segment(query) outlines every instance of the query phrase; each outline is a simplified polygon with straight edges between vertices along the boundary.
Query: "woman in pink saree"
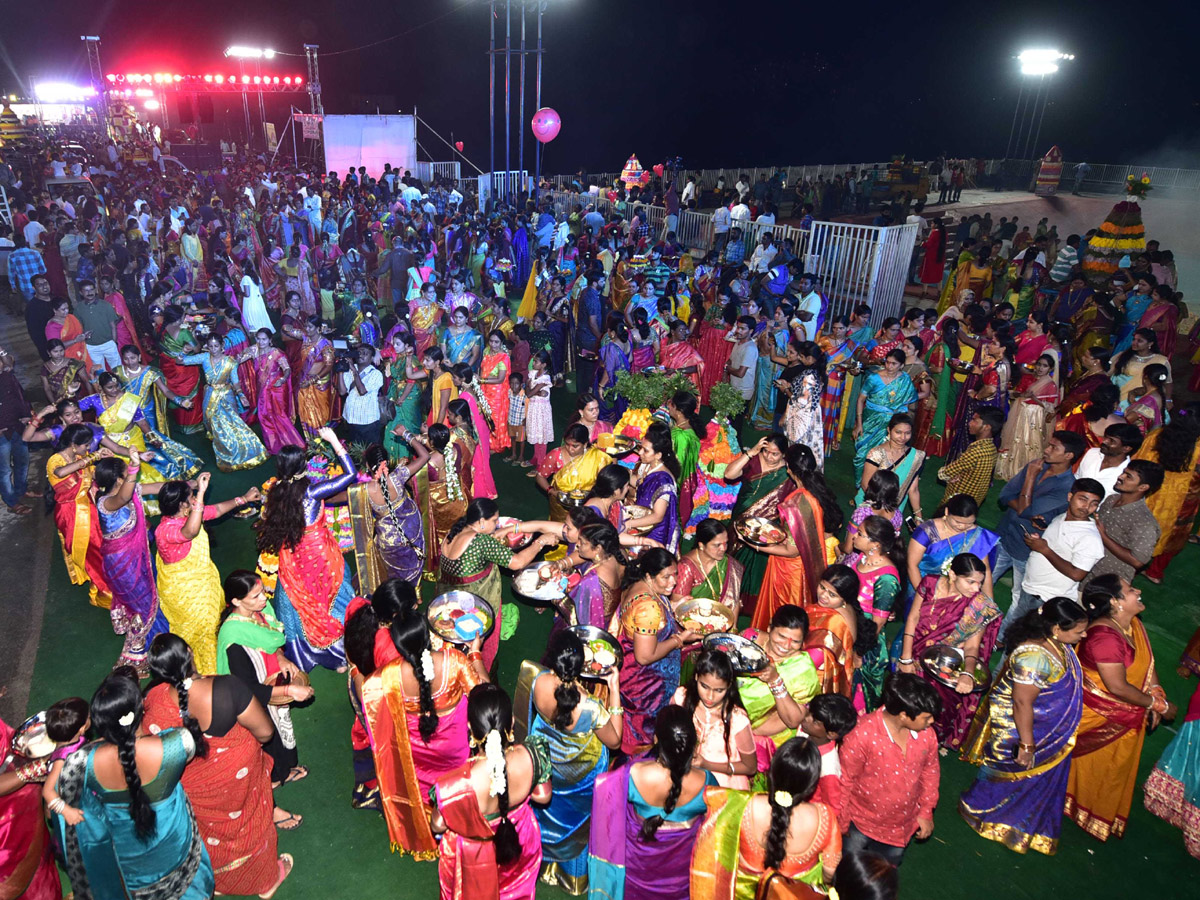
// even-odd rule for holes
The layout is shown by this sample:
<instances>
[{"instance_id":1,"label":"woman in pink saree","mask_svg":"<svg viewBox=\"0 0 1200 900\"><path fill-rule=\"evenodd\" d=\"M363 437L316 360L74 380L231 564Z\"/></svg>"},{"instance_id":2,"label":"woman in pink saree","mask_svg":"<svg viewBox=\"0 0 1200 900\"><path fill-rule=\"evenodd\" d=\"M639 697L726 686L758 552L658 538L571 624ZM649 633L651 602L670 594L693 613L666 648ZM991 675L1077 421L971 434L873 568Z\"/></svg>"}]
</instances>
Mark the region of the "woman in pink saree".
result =
<instances>
[{"instance_id":1,"label":"woman in pink saree","mask_svg":"<svg viewBox=\"0 0 1200 900\"><path fill-rule=\"evenodd\" d=\"M477 439L473 457L473 497L495 499L498 494L490 466L492 425L496 424L493 418L493 413L479 384L468 364L462 363L453 366L452 379L459 392L458 400L451 400L448 407L451 427L456 428L460 424L453 421L457 418L472 425ZM456 412L457 404L465 404L469 417L460 410Z\"/></svg>"},{"instance_id":2,"label":"woman in pink saree","mask_svg":"<svg viewBox=\"0 0 1200 900\"><path fill-rule=\"evenodd\" d=\"M432 831L443 835L439 863L440 899L447 900L529 900L535 896L542 856L541 830L530 803L547 804L551 795L551 759L545 737L529 736L521 745L512 742L512 701L500 687L483 683L472 690L467 702L472 756L455 771L439 779L432 795L435 808L431 822ZM485 783L476 778L477 771L489 773Z\"/></svg>"},{"instance_id":3,"label":"woman in pink saree","mask_svg":"<svg viewBox=\"0 0 1200 900\"><path fill-rule=\"evenodd\" d=\"M255 334L254 361L257 389L257 410L263 443L269 453L275 456L284 445L304 446L305 442L295 424L295 399L290 382L291 373L288 359L282 351L272 345L272 333L267 329L261 329Z\"/></svg>"},{"instance_id":4,"label":"woman in pink saree","mask_svg":"<svg viewBox=\"0 0 1200 900\"><path fill-rule=\"evenodd\" d=\"M46 826L41 783L49 770L52 759L47 759L14 767L0 775L0 897L27 900L60 900L62 892L50 834ZM0 719L0 756L6 756L10 752L14 729Z\"/></svg>"}]
</instances>

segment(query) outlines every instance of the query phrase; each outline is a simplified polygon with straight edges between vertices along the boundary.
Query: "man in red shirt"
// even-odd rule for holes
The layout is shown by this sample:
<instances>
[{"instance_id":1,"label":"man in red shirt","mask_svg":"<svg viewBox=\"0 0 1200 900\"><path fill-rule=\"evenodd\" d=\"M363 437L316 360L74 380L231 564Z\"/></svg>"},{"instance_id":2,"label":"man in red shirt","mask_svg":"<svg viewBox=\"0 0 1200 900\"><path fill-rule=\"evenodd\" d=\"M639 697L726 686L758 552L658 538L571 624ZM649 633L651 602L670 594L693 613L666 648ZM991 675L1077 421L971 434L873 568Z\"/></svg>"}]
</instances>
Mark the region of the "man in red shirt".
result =
<instances>
[{"instance_id":1,"label":"man in red shirt","mask_svg":"<svg viewBox=\"0 0 1200 900\"><path fill-rule=\"evenodd\" d=\"M837 814L843 831L843 853L867 851L879 854L894 865L900 865L908 842L914 835L923 841L934 831L933 812L938 800L940 769L937 740L930 726L941 711L941 699L932 686L916 675L898 673L890 676L883 689L883 707L861 719L840 747L841 781L841 800Z\"/></svg>"}]
</instances>

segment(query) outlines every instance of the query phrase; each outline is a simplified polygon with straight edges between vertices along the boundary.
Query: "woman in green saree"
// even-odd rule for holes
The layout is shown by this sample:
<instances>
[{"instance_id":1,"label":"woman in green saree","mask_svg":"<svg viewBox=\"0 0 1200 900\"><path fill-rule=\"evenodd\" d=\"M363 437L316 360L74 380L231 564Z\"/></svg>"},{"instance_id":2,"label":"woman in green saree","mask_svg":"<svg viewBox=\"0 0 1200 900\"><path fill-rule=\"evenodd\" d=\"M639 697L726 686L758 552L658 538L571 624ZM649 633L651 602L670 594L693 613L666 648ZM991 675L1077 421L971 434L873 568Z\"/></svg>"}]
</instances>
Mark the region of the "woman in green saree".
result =
<instances>
[{"instance_id":1,"label":"woman in green saree","mask_svg":"<svg viewBox=\"0 0 1200 900\"><path fill-rule=\"evenodd\" d=\"M415 340L409 333L400 332L393 336L391 342L395 357L386 364L384 373L388 380L387 400L394 412L384 431L383 446L389 461L395 462L409 458L411 454L407 443L397 436L405 431L416 434L420 432L424 417L422 403L423 388L428 379L428 372L420 366L415 354Z\"/></svg>"},{"instance_id":2,"label":"woman in green saree","mask_svg":"<svg viewBox=\"0 0 1200 900\"><path fill-rule=\"evenodd\" d=\"M735 523L743 518L758 516L777 518L777 506L791 490L784 455L788 445L786 437L781 434L774 434L758 441L754 446L738 455L726 468L725 479L726 483L741 484L741 489L731 515ZM753 547L735 539L732 555L743 567L740 604L746 612L750 612L761 585L768 558Z\"/></svg>"},{"instance_id":3,"label":"woman in green saree","mask_svg":"<svg viewBox=\"0 0 1200 900\"><path fill-rule=\"evenodd\" d=\"M803 716L803 706L821 691L821 681L810 651L803 649L809 630L808 616L802 607L788 604L780 607L773 616L767 630L747 629L741 633L765 649L771 662L767 670L758 676L738 678L738 687L759 748L759 771L764 771L773 751L794 736Z\"/></svg>"}]
</instances>

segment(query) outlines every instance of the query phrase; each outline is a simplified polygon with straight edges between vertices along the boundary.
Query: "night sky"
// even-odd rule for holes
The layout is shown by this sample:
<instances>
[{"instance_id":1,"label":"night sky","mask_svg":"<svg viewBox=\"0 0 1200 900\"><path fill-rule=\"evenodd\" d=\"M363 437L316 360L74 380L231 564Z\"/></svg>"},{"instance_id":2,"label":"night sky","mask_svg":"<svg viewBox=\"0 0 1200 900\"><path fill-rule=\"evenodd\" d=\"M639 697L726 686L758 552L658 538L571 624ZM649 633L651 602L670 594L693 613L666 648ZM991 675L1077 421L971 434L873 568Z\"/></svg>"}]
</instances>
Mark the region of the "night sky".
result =
<instances>
[{"instance_id":1,"label":"night sky","mask_svg":"<svg viewBox=\"0 0 1200 900\"><path fill-rule=\"evenodd\" d=\"M545 171L616 170L632 151L647 165L677 154L690 167L877 161L899 154L1003 155L1020 84L1015 55L1024 46L1053 46L1077 56L1054 77L1039 148L1058 142L1069 159L1200 167L1200 85L1190 61L1200 12L1173 2L1170 15L1156 14L1146 5L1065 2L812 4L772 0L751 4L665 0L550 0L544 21L546 48L542 101L560 111L565 127L549 149ZM415 105L431 126L466 143L467 156L487 169L488 0L356 0L352 3L306 0L184 4L127 0L63 0L36 3L7 1L0 38L0 90L10 94L16 77L85 81L86 65L79 34L100 34L105 71L227 71L221 52L231 42L301 53L303 42L319 43L326 113L374 112L377 103L408 112ZM527 167L532 169L533 62L530 56L525 120ZM304 74L302 54L263 64L271 74ZM240 102L217 102L218 116L228 108L230 127L241 128ZM498 168L502 168L503 94L497 93ZM179 18L184 8L213 10L208 22ZM405 36L359 52L336 53L407 31ZM420 141L439 160L449 153L426 133ZM269 114L282 129L287 104L272 103ZM503 7L500 3L498 43L503 43ZM514 129L518 62L514 56ZM531 44L536 16L529 15Z\"/></svg>"}]
</instances>

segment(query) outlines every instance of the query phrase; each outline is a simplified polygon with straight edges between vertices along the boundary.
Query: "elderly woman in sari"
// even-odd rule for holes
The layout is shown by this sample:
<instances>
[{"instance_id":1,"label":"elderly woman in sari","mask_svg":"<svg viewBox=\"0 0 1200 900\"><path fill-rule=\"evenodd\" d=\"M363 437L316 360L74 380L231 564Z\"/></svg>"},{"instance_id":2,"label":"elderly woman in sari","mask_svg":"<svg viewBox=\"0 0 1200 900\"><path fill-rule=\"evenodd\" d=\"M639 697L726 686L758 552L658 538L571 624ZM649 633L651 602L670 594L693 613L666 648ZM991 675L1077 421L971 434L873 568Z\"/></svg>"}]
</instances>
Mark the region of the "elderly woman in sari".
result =
<instances>
[{"instance_id":1,"label":"elderly woman in sari","mask_svg":"<svg viewBox=\"0 0 1200 900\"><path fill-rule=\"evenodd\" d=\"M402 583L398 583L408 595L396 607L395 618L386 625L379 620L372 604L360 598L354 601L347 620L347 654L352 664L352 696L362 718L374 762L382 808L392 849L426 861L437 857L437 845L429 824L430 791L439 778L466 762L469 756L466 694L489 678L479 649L483 638L477 637L465 653L449 644L433 649L427 619L415 609L417 599L410 586ZM395 592L396 588L385 585L380 590Z\"/></svg>"},{"instance_id":2,"label":"elderly woman in sari","mask_svg":"<svg viewBox=\"0 0 1200 900\"><path fill-rule=\"evenodd\" d=\"M515 571L530 565L544 548L557 544L559 539L552 534L543 533L522 550L514 552L505 539L517 526L498 528L499 510L493 500L478 497L469 503L460 519L451 526L439 548L439 576L436 590L438 594L454 590L466 590L479 596L490 604L495 614L495 626L483 646L484 663L490 669L498 650L500 640L508 640L516 632L519 621L519 607L511 603L505 610L502 600L499 566Z\"/></svg>"},{"instance_id":3,"label":"elderly woman in sari","mask_svg":"<svg viewBox=\"0 0 1200 900\"><path fill-rule=\"evenodd\" d=\"M561 522L566 520L566 511L559 498L559 494L585 496L591 489L600 470L610 463L609 456L589 443L586 426L578 423L567 427L561 446L548 453L536 471L536 483L549 497L550 511L549 516L552 521Z\"/></svg>"},{"instance_id":4,"label":"elderly woman in sari","mask_svg":"<svg viewBox=\"0 0 1200 900\"><path fill-rule=\"evenodd\" d=\"M964 744L963 759L981 767L972 786L960 795L959 812L970 827L983 837L998 842L1021 854L1032 849L1050 856L1056 852L1062 824L1071 753L1082 710L1082 673L1075 649L1088 629L1089 619L1083 608L1074 600L1056 596L1011 626L1006 636L1011 650Z\"/></svg>"},{"instance_id":5,"label":"elderly woman in sari","mask_svg":"<svg viewBox=\"0 0 1200 900\"><path fill-rule=\"evenodd\" d=\"M145 420L135 395L125 390L116 375L104 371L99 377L100 392L83 398L78 404L81 412L91 412L110 439L121 446L142 452L144 468L141 472L142 479L149 482L186 479L196 474L201 468L201 460L186 447L153 431Z\"/></svg>"},{"instance_id":6,"label":"elderly woman in sari","mask_svg":"<svg viewBox=\"0 0 1200 900\"><path fill-rule=\"evenodd\" d=\"M331 376L335 356L332 343L322 335L322 320L317 316L311 316L306 320L303 343L299 353L300 358L297 387L297 409L304 434L308 440L313 440L331 420L334 395Z\"/></svg>"},{"instance_id":7,"label":"elderly woman in sari","mask_svg":"<svg viewBox=\"0 0 1200 900\"><path fill-rule=\"evenodd\" d=\"M1102 841L1124 835L1136 783L1138 766L1147 728L1173 719L1177 708L1166 697L1155 670L1154 656L1145 626L1137 616L1145 609L1140 592L1116 574L1102 574L1091 581L1083 591L1083 603L1097 615L1078 651L1083 677L1083 711L1076 736L1066 794L1065 813L1090 835Z\"/></svg>"},{"instance_id":8,"label":"elderly woman in sari","mask_svg":"<svg viewBox=\"0 0 1200 900\"><path fill-rule=\"evenodd\" d=\"M623 599L608 629L619 640L624 654L621 672L621 701L627 715L621 749L629 755L644 749L654 741L654 722L660 710L668 704L680 683L682 647L701 640L701 635L682 629L676 619L669 600L677 581L677 564L673 555L663 548L650 548L625 568Z\"/></svg>"},{"instance_id":9,"label":"elderly woman in sari","mask_svg":"<svg viewBox=\"0 0 1200 900\"><path fill-rule=\"evenodd\" d=\"M776 434L761 439L752 447L739 453L725 469L725 482L741 486L732 514L734 522L757 516L774 517L778 506L793 489L785 459L788 443L784 435ZM735 538L731 553L743 568L740 604L747 612L752 613L769 557L759 552L758 549Z\"/></svg>"},{"instance_id":10,"label":"elderly woman in sari","mask_svg":"<svg viewBox=\"0 0 1200 900\"><path fill-rule=\"evenodd\" d=\"M817 465L811 449L804 445L794 445L786 452L787 468L793 489L779 505L777 514L785 534L782 542L761 547L759 552L769 556L752 617L753 626L761 630L766 628L778 607L790 604L808 607L816 601L818 578L826 563L826 532L839 532L842 526L842 514Z\"/></svg>"},{"instance_id":11,"label":"elderly woman in sari","mask_svg":"<svg viewBox=\"0 0 1200 900\"><path fill-rule=\"evenodd\" d=\"M46 348L50 359L41 366L40 378L44 392L50 403L57 403L61 400L82 397L90 392L86 366L80 360L67 358L63 341L59 339L51 339L46 342Z\"/></svg>"},{"instance_id":12,"label":"elderly woman in sari","mask_svg":"<svg viewBox=\"0 0 1200 900\"><path fill-rule=\"evenodd\" d=\"M183 358L184 363L202 366L207 382L204 399L204 415L206 428L211 437L217 464L221 471L229 472L252 468L266 461L268 454L259 438L240 417L238 409L250 405L238 380L238 362L251 357L249 351L236 361L225 355L222 339L213 332L204 341L205 353L188 355Z\"/></svg>"},{"instance_id":13,"label":"elderly woman in sari","mask_svg":"<svg viewBox=\"0 0 1200 900\"><path fill-rule=\"evenodd\" d=\"M399 435L412 449L414 457L393 469L383 449L377 443L367 447L363 457L366 470L373 475L371 481L352 485L347 492L354 538L354 549L358 575L359 594L370 594L386 580L397 578L418 586L426 555L425 536L419 506L406 486L419 474L429 460L429 449L406 430Z\"/></svg>"},{"instance_id":14,"label":"elderly woman in sari","mask_svg":"<svg viewBox=\"0 0 1200 900\"><path fill-rule=\"evenodd\" d=\"M619 707L612 713L582 686L579 680L584 662L584 645L576 634L564 631L551 636L545 668L529 661L523 663L517 685L517 733L542 738L549 748L552 795L548 806L535 808L542 835L542 882L557 886L572 896L583 896L588 889L588 848L594 789L597 777L607 771L611 751L620 750L623 730L623 715ZM614 668L605 680L610 699L620 697L619 671Z\"/></svg>"},{"instance_id":15,"label":"elderly woman in sari","mask_svg":"<svg viewBox=\"0 0 1200 900\"><path fill-rule=\"evenodd\" d=\"M308 672L317 665L337 670L346 664L342 638L346 606L353 595L349 569L326 520L324 501L343 492L358 479L356 467L336 434L327 426L321 429L318 436L331 447L343 472L335 477L320 481L308 477L305 450L296 446L285 446L276 457L277 477L267 496L257 541L259 550L279 555L278 577L274 597L275 608L286 629L289 658Z\"/></svg>"},{"instance_id":16,"label":"elderly woman in sari","mask_svg":"<svg viewBox=\"0 0 1200 900\"><path fill-rule=\"evenodd\" d=\"M1001 614L993 599L982 590L989 573L988 565L973 553L958 553L952 560L946 574L926 576L918 585L907 617L898 665L900 671L922 675L942 697L942 711L933 724L940 744L949 749L957 749L965 739L979 701L979 695L974 693L975 684L974 671L981 664L986 667L1000 629ZM925 670L920 663L921 655L934 645L946 645L962 656L963 664L954 687L948 687Z\"/></svg>"},{"instance_id":17,"label":"elderly woman in sari","mask_svg":"<svg viewBox=\"0 0 1200 900\"><path fill-rule=\"evenodd\" d=\"M867 376L857 401L854 431L855 445L854 461L856 481L861 482L863 467L869 450L882 443L886 436L888 423L896 413L914 414L918 397L917 391L908 375L902 371L906 357L902 348L897 348L888 352L883 365L883 370Z\"/></svg>"},{"instance_id":18,"label":"elderly woman in sari","mask_svg":"<svg viewBox=\"0 0 1200 900\"><path fill-rule=\"evenodd\" d=\"M771 665L759 676L738 678L738 688L745 708L750 718L759 753L759 771L765 771L770 758L778 747L795 735L804 714L804 707L821 689L821 682L815 659L824 655L822 650L808 650L809 618L803 607L786 605L777 609L766 630L749 628L742 632L743 636L752 640L766 651Z\"/></svg>"},{"instance_id":19,"label":"elderly woman in sari","mask_svg":"<svg viewBox=\"0 0 1200 900\"><path fill-rule=\"evenodd\" d=\"M147 647L154 636L169 631L169 624L159 606L142 497L156 495L163 485L154 483L138 483L141 458L136 450L131 450L128 464L116 458L101 459L95 466L96 507L102 537L103 568L112 596L111 615L115 632L124 636L124 644L116 665L132 665L143 677L147 672Z\"/></svg>"},{"instance_id":20,"label":"elderly woman in sari","mask_svg":"<svg viewBox=\"0 0 1200 900\"><path fill-rule=\"evenodd\" d=\"M534 896L542 858L541 835L533 804L548 805L552 795L549 750L544 739L534 735L515 745L512 735L512 704L506 693L490 683L473 688L468 699L470 738L475 754L454 771L440 777L431 796L434 806L430 826L434 833L443 835L439 851L439 882L443 898L466 896L515 900Z\"/></svg>"},{"instance_id":21,"label":"elderly woman in sari","mask_svg":"<svg viewBox=\"0 0 1200 900\"><path fill-rule=\"evenodd\" d=\"M91 451L95 437L91 429L81 423L64 427L56 450L46 462L47 481L54 494L54 518L61 540L67 572L72 585L89 584L89 601L94 605L107 609L111 606L111 594L103 566L100 520L90 497L96 461L113 455L108 448Z\"/></svg>"}]
</instances>

